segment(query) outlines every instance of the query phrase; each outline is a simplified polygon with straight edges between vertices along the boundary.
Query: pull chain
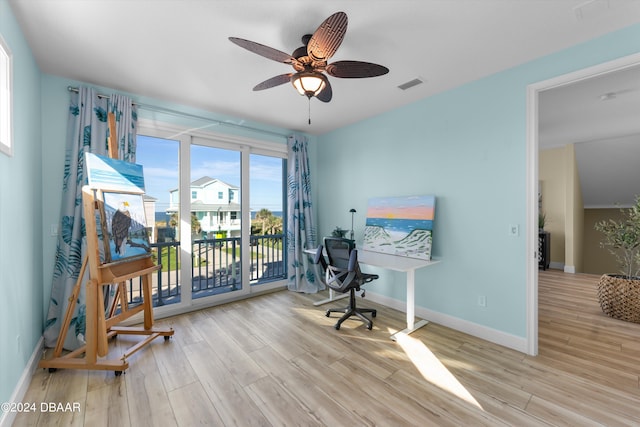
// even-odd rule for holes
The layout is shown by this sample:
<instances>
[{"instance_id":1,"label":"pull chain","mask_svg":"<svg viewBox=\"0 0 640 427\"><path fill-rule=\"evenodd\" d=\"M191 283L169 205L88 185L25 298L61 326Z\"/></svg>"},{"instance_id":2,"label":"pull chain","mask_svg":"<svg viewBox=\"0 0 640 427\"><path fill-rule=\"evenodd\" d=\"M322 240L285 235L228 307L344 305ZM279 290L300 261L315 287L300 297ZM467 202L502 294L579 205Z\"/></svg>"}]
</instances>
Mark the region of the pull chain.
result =
<instances>
[{"instance_id":1,"label":"pull chain","mask_svg":"<svg viewBox=\"0 0 640 427\"><path fill-rule=\"evenodd\" d=\"M308 122L309 126L311 124L310 113L310 101L311 97L308 97Z\"/></svg>"}]
</instances>

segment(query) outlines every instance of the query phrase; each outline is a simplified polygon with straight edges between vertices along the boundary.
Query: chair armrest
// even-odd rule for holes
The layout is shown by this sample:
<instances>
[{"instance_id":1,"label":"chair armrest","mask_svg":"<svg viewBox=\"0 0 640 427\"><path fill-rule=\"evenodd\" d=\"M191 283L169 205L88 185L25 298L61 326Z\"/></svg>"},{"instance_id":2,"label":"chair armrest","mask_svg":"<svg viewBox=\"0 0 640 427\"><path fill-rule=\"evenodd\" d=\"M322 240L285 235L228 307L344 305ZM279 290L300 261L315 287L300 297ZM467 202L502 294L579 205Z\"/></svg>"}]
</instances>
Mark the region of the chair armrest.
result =
<instances>
[{"instance_id":1,"label":"chair armrest","mask_svg":"<svg viewBox=\"0 0 640 427\"><path fill-rule=\"evenodd\" d=\"M375 274L361 273L363 283L368 283L379 278L379 275Z\"/></svg>"}]
</instances>

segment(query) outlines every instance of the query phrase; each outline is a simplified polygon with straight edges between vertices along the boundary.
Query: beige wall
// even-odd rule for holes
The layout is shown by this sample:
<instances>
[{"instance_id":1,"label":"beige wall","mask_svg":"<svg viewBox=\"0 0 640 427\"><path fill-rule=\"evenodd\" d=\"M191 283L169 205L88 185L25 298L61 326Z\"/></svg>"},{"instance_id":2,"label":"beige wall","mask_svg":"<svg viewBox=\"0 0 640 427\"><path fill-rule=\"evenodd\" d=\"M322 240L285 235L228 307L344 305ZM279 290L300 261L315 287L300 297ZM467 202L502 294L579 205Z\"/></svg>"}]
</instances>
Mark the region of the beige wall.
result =
<instances>
[{"instance_id":1,"label":"beige wall","mask_svg":"<svg viewBox=\"0 0 640 427\"><path fill-rule=\"evenodd\" d=\"M582 272L584 263L583 259L584 213L582 196L575 155L574 145L570 144L563 147L544 150L539 152L539 173L540 189L542 197L542 210L546 215L546 221L545 230L550 233L550 260L552 268L561 268L569 272Z\"/></svg>"},{"instance_id":2,"label":"beige wall","mask_svg":"<svg viewBox=\"0 0 640 427\"><path fill-rule=\"evenodd\" d=\"M600 247L602 234L594 229L595 223L610 219L618 220L623 216L619 208L598 209L584 209L573 144L563 147L539 151L539 176L542 198L542 209L547 218L545 230L550 232L551 240L551 250L550 259L552 268L562 268L566 271L582 272L592 274L619 273L619 268L615 259L608 250Z\"/></svg>"},{"instance_id":3,"label":"beige wall","mask_svg":"<svg viewBox=\"0 0 640 427\"><path fill-rule=\"evenodd\" d=\"M564 190L565 186L564 177L564 148L557 148L540 151L539 156L539 172L540 190L542 197L542 211L546 216L546 221L545 230L550 233L550 259L551 263L564 265L565 261L565 207Z\"/></svg>"},{"instance_id":4,"label":"beige wall","mask_svg":"<svg viewBox=\"0 0 640 427\"><path fill-rule=\"evenodd\" d=\"M572 272L583 272L584 212L584 205L582 197L582 193L575 154L575 144L565 145L565 172L566 184L565 188L566 194L565 198L566 202L565 233L565 271Z\"/></svg>"},{"instance_id":5,"label":"beige wall","mask_svg":"<svg viewBox=\"0 0 640 427\"><path fill-rule=\"evenodd\" d=\"M600 221L610 219L619 220L623 216L620 209L614 208L608 209L585 209L584 220L584 272L594 274L619 273L619 268L614 258L607 249L599 247L603 236L602 234L594 229L595 224Z\"/></svg>"}]
</instances>

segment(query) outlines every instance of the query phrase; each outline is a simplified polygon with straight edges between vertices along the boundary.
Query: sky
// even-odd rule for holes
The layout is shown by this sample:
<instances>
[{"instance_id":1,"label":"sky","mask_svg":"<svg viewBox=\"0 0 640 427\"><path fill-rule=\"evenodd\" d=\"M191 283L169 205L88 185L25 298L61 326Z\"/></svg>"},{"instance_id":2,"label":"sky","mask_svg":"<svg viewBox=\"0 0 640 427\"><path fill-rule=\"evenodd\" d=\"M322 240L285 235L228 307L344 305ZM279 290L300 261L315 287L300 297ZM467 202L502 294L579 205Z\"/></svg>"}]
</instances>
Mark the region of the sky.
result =
<instances>
[{"instance_id":1,"label":"sky","mask_svg":"<svg viewBox=\"0 0 640 427\"><path fill-rule=\"evenodd\" d=\"M137 135L136 163L142 165L145 182L145 193L150 196L156 198L156 211L165 211L169 206L169 191L178 188L179 164L179 141ZM273 212L282 211L282 159L252 154L250 158L250 204L252 211L258 211L263 208L268 209ZM191 145L191 181L207 176L219 179L229 184L240 187L240 152L236 151L204 146Z\"/></svg>"}]
</instances>

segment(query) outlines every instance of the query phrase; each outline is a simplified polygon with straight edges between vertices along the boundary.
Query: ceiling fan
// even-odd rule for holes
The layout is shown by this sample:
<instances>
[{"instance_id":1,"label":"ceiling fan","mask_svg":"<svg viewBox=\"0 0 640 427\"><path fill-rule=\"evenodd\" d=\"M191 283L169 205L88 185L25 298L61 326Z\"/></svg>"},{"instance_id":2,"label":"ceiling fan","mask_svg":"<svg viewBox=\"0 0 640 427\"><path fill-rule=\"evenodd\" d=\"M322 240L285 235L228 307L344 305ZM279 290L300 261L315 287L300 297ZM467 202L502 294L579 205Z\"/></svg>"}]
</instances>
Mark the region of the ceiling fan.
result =
<instances>
[{"instance_id":1,"label":"ceiling fan","mask_svg":"<svg viewBox=\"0 0 640 427\"><path fill-rule=\"evenodd\" d=\"M310 100L313 96L323 102L329 102L332 98L332 88L324 72L332 77L345 78L364 78L380 76L388 73L388 68L377 64L366 62L347 60L330 63L326 62L333 56L343 40L347 27L348 20L345 12L336 12L327 18L312 35L308 34L302 37L303 46L299 47L291 55L262 44L236 37L229 37L230 41L254 53L273 60L291 65L295 72L275 76L260 83L253 88L254 91L265 90L285 83L291 82L301 95L306 96Z\"/></svg>"}]
</instances>

